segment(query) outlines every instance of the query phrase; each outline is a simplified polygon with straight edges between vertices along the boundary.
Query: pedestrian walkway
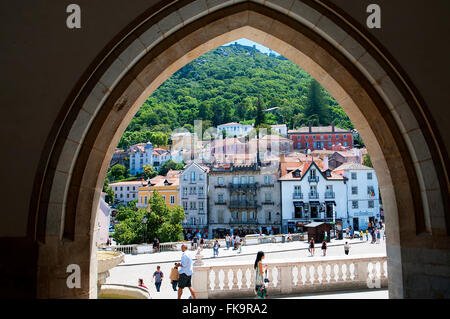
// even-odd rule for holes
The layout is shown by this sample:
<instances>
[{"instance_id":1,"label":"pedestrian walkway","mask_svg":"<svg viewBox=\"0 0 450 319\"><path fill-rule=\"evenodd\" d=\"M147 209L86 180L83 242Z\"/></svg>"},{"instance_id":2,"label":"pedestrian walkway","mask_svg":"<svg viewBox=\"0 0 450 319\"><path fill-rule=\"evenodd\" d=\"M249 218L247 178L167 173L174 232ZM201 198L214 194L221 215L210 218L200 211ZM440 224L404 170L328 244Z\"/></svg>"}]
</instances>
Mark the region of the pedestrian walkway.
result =
<instances>
[{"instance_id":1,"label":"pedestrian walkway","mask_svg":"<svg viewBox=\"0 0 450 319\"><path fill-rule=\"evenodd\" d=\"M240 253L232 248L220 247L218 257L213 257L213 248L206 248L201 251L204 260L215 259L219 260L230 257L234 257L254 255L261 250L265 252L266 254L284 252L291 252L308 249L308 243L305 241L293 241L295 242L277 243L271 243L246 246L242 246L242 252ZM124 263L118 266L133 266L145 264L153 264L179 261L181 251L168 251L158 253L135 255L126 255ZM357 239L337 240L333 239L328 245L328 247L341 246L347 241L352 245L356 245L368 243L365 241L361 241ZM316 254L321 253L320 244L316 244ZM196 260L195 255L198 251L190 250L193 260Z\"/></svg>"},{"instance_id":2,"label":"pedestrian walkway","mask_svg":"<svg viewBox=\"0 0 450 319\"><path fill-rule=\"evenodd\" d=\"M134 255L126 255L124 263L110 270L110 277L106 279L108 283L136 285L138 278L144 278L144 284L149 288L151 297L155 299L177 299L177 292L173 291L169 279L170 270L176 262L180 262L181 251L173 251L152 254ZM207 264L228 264L232 262L244 262L253 263L257 252L260 250L264 251L266 256L266 261L287 259L320 260L324 258L319 244L316 245L316 251L314 257L310 257L307 249L308 245L306 242L291 242L287 243L277 243L248 246L243 246L241 254L234 250L221 247L219 251L219 257L213 258L213 254L212 249L205 249L202 251L203 259ZM327 254L327 258L352 258L357 256L378 255L386 255L386 250L385 241L378 244L373 244L357 239L352 240L332 240L328 245ZM154 284L152 281L152 275L155 270L157 265L161 266L164 277L161 287L161 292L157 292ZM349 256L344 255L343 244L347 241L352 245ZM189 289L185 289L182 299L187 299L190 295ZM196 250L187 252L195 259Z\"/></svg>"}]
</instances>

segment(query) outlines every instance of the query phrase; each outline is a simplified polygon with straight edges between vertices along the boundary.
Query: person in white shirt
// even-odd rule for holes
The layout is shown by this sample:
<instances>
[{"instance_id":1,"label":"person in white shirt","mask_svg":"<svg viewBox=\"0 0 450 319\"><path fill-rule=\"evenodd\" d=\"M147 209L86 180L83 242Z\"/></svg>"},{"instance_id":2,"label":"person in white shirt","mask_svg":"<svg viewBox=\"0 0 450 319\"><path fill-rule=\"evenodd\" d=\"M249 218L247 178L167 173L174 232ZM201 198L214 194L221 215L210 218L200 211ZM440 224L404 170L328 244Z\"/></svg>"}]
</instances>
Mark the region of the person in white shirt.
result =
<instances>
[{"instance_id":1,"label":"person in white shirt","mask_svg":"<svg viewBox=\"0 0 450 319\"><path fill-rule=\"evenodd\" d=\"M187 246L183 244L181 248L183 253L181 257L181 263L178 264L178 267L181 267L179 271L180 276L178 282L178 299L180 299L182 295L184 287L187 287L190 291L193 299L196 299L196 295L194 290L191 286L191 279L193 272L193 266L192 259L187 253L186 255Z\"/></svg>"}]
</instances>

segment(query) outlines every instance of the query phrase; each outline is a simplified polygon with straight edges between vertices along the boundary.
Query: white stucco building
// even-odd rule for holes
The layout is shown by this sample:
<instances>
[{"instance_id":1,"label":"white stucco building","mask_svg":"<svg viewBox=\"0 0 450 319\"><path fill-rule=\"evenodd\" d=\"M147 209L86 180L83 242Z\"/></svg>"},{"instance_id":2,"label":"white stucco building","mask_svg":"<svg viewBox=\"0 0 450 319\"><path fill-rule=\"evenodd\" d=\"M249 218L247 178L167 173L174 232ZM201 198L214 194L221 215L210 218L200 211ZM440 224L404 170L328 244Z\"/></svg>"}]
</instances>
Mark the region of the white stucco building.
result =
<instances>
[{"instance_id":1,"label":"white stucco building","mask_svg":"<svg viewBox=\"0 0 450 319\"><path fill-rule=\"evenodd\" d=\"M303 231L303 226L314 221L324 221L331 222L336 219L346 217L346 192L345 177L335 173L328 169L322 169L313 161L309 161L287 173L279 179L281 185L282 211L282 231L286 233L291 232Z\"/></svg>"},{"instance_id":2,"label":"white stucco building","mask_svg":"<svg viewBox=\"0 0 450 319\"><path fill-rule=\"evenodd\" d=\"M271 125L271 129L275 131L279 134L284 137L287 137L287 128L286 124L277 124L275 125Z\"/></svg>"},{"instance_id":3,"label":"white stucco building","mask_svg":"<svg viewBox=\"0 0 450 319\"><path fill-rule=\"evenodd\" d=\"M219 134L220 134L224 129L226 133L226 136L231 137L238 136L236 137L242 136L246 136L252 129L253 131L253 126L251 125L246 125L235 122L230 122L232 123L229 123L218 125L217 129Z\"/></svg>"},{"instance_id":4,"label":"white stucco building","mask_svg":"<svg viewBox=\"0 0 450 319\"><path fill-rule=\"evenodd\" d=\"M128 204L131 201L138 200L138 193L139 187L143 186L143 181L139 180L134 180L136 181L130 181L111 183L107 186L111 187L114 192L115 196L115 201L118 201L124 204Z\"/></svg>"},{"instance_id":5,"label":"white stucco building","mask_svg":"<svg viewBox=\"0 0 450 319\"><path fill-rule=\"evenodd\" d=\"M180 192L179 196L181 204L185 212L185 218L182 225L186 231L199 229L206 232L208 223L208 207L207 203L208 181L208 175L209 168L205 166L192 162L180 173Z\"/></svg>"},{"instance_id":6,"label":"white stucco building","mask_svg":"<svg viewBox=\"0 0 450 319\"><path fill-rule=\"evenodd\" d=\"M369 221L380 220L380 200L378 182L374 169L357 163L346 163L332 171L346 177L347 181L346 185L347 193L346 200L348 213L347 218L343 219L343 226L345 227L352 226L353 230L367 229Z\"/></svg>"}]
</instances>

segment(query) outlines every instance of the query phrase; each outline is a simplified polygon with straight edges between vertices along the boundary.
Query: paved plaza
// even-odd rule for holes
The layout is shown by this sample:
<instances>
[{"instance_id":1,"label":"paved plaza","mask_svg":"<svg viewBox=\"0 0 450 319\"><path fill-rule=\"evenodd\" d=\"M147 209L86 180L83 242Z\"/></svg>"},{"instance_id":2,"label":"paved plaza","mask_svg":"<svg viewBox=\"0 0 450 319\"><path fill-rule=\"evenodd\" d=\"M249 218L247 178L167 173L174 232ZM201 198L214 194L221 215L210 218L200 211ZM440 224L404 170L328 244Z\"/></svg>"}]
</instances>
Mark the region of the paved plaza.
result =
<instances>
[{"instance_id":1,"label":"paved plaza","mask_svg":"<svg viewBox=\"0 0 450 319\"><path fill-rule=\"evenodd\" d=\"M294 259L303 260L320 260L326 258L352 258L357 256L380 255L386 255L385 240L378 244L374 244L356 239L352 240L333 240L328 244L327 257L322 257L321 244L316 244L315 256L311 258L307 249L308 245L306 242L273 243L248 246L243 246L241 253L225 247L219 248L219 257L213 258L213 249L204 249L202 253L205 264L227 264L235 262L246 262L253 263L257 252L261 250L265 252L265 259L268 263L272 260ZM170 271L174 263L180 261L181 251L171 251L151 254L126 255L124 263L110 270L110 276L107 280L107 284L120 284L137 285L138 278L143 278L145 284L149 289L152 299L177 299L177 292L173 291L169 279ZM319 298L342 299L363 298L380 299L387 298L387 289L367 292L345 292L304 296L277 296L277 298ZM157 265L161 266L161 270L164 274L164 279L161 286L161 292L157 293L152 277ZM346 241L351 244L349 256L345 256L343 246ZM182 299L187 299L190 295L189 289L184 289ZM196 251L187 251L195 259Z\"/></svg>"}]
</instances>

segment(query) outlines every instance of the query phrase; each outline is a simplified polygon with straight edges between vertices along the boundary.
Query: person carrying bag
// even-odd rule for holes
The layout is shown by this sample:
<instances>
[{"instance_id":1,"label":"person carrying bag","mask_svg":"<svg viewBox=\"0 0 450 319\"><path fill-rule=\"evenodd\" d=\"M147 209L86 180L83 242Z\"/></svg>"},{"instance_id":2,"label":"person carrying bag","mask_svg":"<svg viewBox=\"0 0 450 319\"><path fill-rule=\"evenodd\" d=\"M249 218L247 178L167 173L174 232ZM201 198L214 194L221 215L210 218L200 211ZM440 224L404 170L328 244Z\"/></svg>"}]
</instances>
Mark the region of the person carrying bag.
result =
<instances>
[{"instance_id":1,"label":"person carrying bag","mask_svg":"<svg viewBox=\"0 0 450 319\"><path fill-rule=\"evenodd\" d=\"M267 295L267 293L265 283L270 281L266 278L268 277L264 278L265 273L267 277L267 265L262 265L262 261L264 258L264 252L260 251L259 251L256 258L254 266L255 272L255 292L257 296L255 297L258 299L264 299Z\"/></svg>"}]
</instances>

